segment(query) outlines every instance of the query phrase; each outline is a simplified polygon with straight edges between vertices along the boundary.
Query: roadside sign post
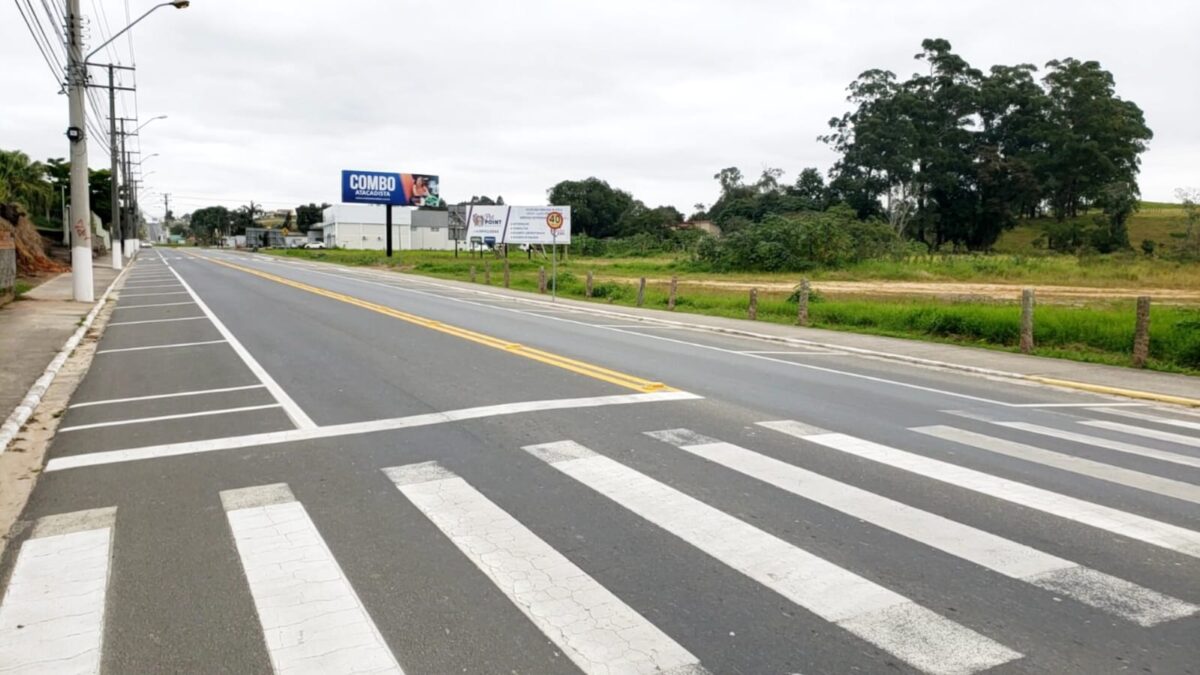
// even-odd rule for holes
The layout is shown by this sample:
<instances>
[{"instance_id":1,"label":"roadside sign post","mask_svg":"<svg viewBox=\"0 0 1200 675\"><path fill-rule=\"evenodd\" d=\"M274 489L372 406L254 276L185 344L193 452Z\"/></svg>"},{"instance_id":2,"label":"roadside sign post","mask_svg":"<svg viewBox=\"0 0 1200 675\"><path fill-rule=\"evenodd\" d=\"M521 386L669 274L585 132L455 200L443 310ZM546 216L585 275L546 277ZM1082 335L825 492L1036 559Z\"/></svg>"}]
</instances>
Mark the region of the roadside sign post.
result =
<instances>
[{"instance_id":1,"label":"roadside sign post","mask_svg":"<svg viewBox=\"0 0 1200 675\"><path fill-rule=\"evenodd\" d=\"M550 230L552 241L552 302L556 302L557 280L557 239L560 230L563 226L564 222L563 214L557 211L553 211L546 215L546 225Z\"/></svg>"},{"instance_id":2,"label":"roadside sign post","mask_svg":"<svg viewBox=\"0 0 1200 675\"><path fill-rule=\"evenodd\" d=\"M390 258L393 256L393 235L392 231L393 225L393 217L392 204L388 203L386 206L386 213L385 222L386 234L385 238L386 242L386 256Z\"/></svg>"}]
</instances>

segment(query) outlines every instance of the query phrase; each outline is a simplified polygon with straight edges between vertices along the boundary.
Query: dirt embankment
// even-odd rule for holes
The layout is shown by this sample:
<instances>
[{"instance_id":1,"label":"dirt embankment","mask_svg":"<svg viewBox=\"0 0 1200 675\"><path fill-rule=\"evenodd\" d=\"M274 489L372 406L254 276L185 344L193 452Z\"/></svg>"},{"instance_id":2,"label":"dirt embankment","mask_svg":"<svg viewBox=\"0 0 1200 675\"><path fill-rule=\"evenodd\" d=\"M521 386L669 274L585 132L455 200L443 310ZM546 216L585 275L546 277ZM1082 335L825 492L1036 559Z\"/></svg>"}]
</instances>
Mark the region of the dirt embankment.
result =
<instances>
[{"instance_id":1,"label":"dirt embankment","mask_svg":"<svg viewBox=\"0 0 1200 675\"><path fill-rule=\"evenodd\" d=\"M66 272L70 269L46 255L45 242L25 213L23 209L17 205L0 203L0 239L12 240L15 244L18 276L31 277L41 274Z\"/></svg>"},{"instance_id":2,"label":"dirt embankment","mask_svg":"<svg viewBox=\"0 0 1200 675\"><path fill-rule=\"evenodd\" d=\"M1116 287L1108 288L1045 285L953 282L859 281L818 281L812 281L812 287L822 294L864 297L920 297L946 299L977 299L991 301L1014 301L1020 298L1022 288L1034 287L1039 301L1067 304L1126 299L1147 295L1157 302L1180 305L1200 305L1200 290L1129 288ZM745 290L756 288L763 292L791 293L795 288L795 284L784 282L761 282L714 280L692 280L680 279L679 288L704 288L716 290ZM628 283L636 281L628 278L605 276L596 279ZM647 278L647 284L669 284L669 278Z\"/></svg>"}]
</instances>

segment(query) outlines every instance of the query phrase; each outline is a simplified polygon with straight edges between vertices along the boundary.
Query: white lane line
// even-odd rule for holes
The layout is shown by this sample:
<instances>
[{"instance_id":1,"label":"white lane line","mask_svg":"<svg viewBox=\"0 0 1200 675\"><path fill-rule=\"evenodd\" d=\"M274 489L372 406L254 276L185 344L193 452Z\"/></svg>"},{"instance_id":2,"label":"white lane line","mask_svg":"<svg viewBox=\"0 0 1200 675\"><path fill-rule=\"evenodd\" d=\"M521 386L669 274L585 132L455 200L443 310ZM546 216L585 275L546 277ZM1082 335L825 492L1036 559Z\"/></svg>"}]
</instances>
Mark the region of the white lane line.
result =
<instances>
[{"instance_id":1,"label":"white lane line","mask_svg":"<svg viewBox=\"0 0 1200 675\"><path fill-rule=\"evenodd\" d=\"M131 284L127 284L122 287L125 289L136 289L161 288L180 288L179 284L175 283L168 284L139 284L135 285Z\"/></svg>"},{"instance_id":2,"label":"white lane line","mask_svg":"<svg viewBox=\"0 0 1200 675\"><path fill-rule=\"evenodd\" d=\"M314 429L318 426L283 389L249 352L203 301L178 272L172 269L173 273L196 304L209 319L247 366L266 387L283 408L286 413L298 429Z\"/></svg>"},{"instance_id":3,"label":"white lane line","mask_svg":"<svg viewBox=\"0 0 1200 675\"><path fill-rule=\"evenodd\" d=\"M809 611L892 654L911 665L929 673L962 675L982 670L1019 658L1023 655L915 603L905 597L812 554L611 459L570 441L524 447L529 453L650 522Z\"/></svg>"},{"instance_id":4,"label":"white lane line","mask_svg":"<svg viewBox=\"0 0 1200 675\"><path fill-rule=\"evenodd\" d=\"M1148 627L1200 611L1199 607L1022 544L876 494L732 444L705 437L685 429L674 429L646 434L693 454L786 491L1007 576L1072 598L1080 602Z\"/></svg>"},{"instance_id":5,"label":"white lane line","mask_svg":"<svg viewBox=\"0 0 1200 675\"><path fill-rule=\"evenodd\" d=\"M212 410L149 417L110 421L57 428L58 433L108 427L148 423L180 419L228 414L275 408L281 407L279 403L239 407L226 409Z\"/></svg>"},{"instance_id":6,"label":"white lane line","mask_svg":"<svg viewBox=\"0 0 1200 675\"><path fill-rule=\"evenodd\" d=\"M1195 503L1200 504L1200 486L1132 470L1080 457L990 436L949 426L936 425L910 428L912 431L1014 458L1056 468L1125 486Z\"/></svg>"},{"instance_id":7,"label":"white lane line","mask_svg":"<svg viewBox=\"0 0 1200 675\"><path fill-rule=\"evenodd\" d=\"M369 673L403 673L379 631L302 505L296 501L286 483L222 491L220 494L262 628L273 670L277 673L325 673L334 674Z\"/></svg>"},{"instance_id":8,"label":"white lane line","mask_svg":"<svg viewBox=\"0 0 1200 675\"><path fill-rule=\"evenodd\" d=\"M145 297L175 295L186 294L186 291L177 291L175 292L165 292L143 293L131 294L120 292L120 298Z\"/></svg>"},{"instance_id":9,"label":"white lane line","mask_svg":"<svg viewBox=\"0 0 1200 675\"><path fill-rule=\"evenodd\" d=\"M116 306L113 311L141 308L162 307L169 306L192 305L196 303L189 301L184 302L158 303L151 304L129 305Z\"/></svg>"},{"instance_id":10,"label":"white lane line","mask_svg":"<svg viewBox=\"0 0 1200 675\"><path fill-rule=\"evenodd\" d=\"M1200 457L1193 457L1091 435L1072 432L1030 423L1018 422L1007 422L991 421L992 424L1060 439L1154 459L1187 466L1200 468Z\"/></svg>"},{"instance_id":11,"label":"white lane line","mask_svg":"<svg viewBox=\"0 0 1200 675\"><path fill-rule=\"evenodd\" d=\"M679 673L702 673L698 659L460 477L433 462L382 469L401 491L464 555L584 673Z\"/></svg>"},{"instance_id":12,"label":"white lane line","mask_svg":"<svg viewBox=\"0 0 1200 675\"><path fill-rule=\"evenodd\" d=\"M1118 415L1151 422L1183 428L1196 430L1200 430L1200 421L1190 421L1164 417L1147 413L1125 410L1111 410L1106 407L1102 408L1090 405L1089 410L1106 414Z\"/></svg>"},{"instance_id":13,"label":"white lane line","mask_svg":"<svg viewBox=\"0 0 1200 675\"><path fill-rule=\"evenodd\" d=\"M789 420L757 423L764 427L836 450L1019 505L1194 557L1200 557L1200 532L1188 529L1028 485L839 433L834 433Z\"/></svg>"},{"instance_id":14,"label":"white lane line","mask_svg":"<svg viewBox=\"0 0 1200 675\"><path fill-rule=\"evenodd\" d=\"M109 574L115 507L49 516L38 521L30 538L21 546L0 610L0 671L7 673L100 673L105 604Z\"/></svg>"},{"instance_id":15,"label":"white lane line","mask_svg":"<svg viewBox=\"0 0 1200 675\"><path fill-rule=\"evenodd\" d=\"M184 317L161 319L143 320L109 323L108 326L116 326L135 325L172 322L203 320L207 320L206 316L192 316L188 317Z\"/></svg>"},{"instance_id":16,"label":"white lane line","mask_svg":"<svg viewBox=\"0 0 1200 675\"><path fill-rule=\"evenodd\" d=\"M160 399L240 391L245 390L264 388L262 384L250 385L202 390L197 390L174 393L110 399L83 402L71 404L68 408L78 408L117 403L131 402Z\"/></svg>"},{"instance_id":17,"label":"white lane line","mask_svg":"<svg viewBox=\"0 0 1200 675\"><path fill-rule=\"evenodd\" d=\"M1080 423L1086 425L1132 435L1136 435L1183 445L1200 448L1200 438L1190 436L1182 434L1140 427L1118 422L1100 420L1080 421Z\"/></svg>"},{"instance_id":18,"label":"white lane line","mask_svg":"<svg viewBox=\"0 0 1200 675\"><path fill-rule=\"evenodd\" d=\"M758 354L744 354L739 351L642 332L611 327L565 317L531 312L527 310L450 297L437 293L365 279L349 275L332 273L315 269L304 269L308 273L327 276L342 280L383 287L502 312L509 312L546 320L563 322L635 336L640 338L656 340L781 364L798 368L811 370L957 398L976 401L1010 408L1016 404L916 384L794 361ZM413 279L407 281L440 287L436 283ZM646 327L659 328L687 328L682 326L651 325ZM510 297L476 290L479 294L502 298Z\"/></svg>"},{"instance_id":19,"label":"white lane line","mask_svg":"<svg viewBox=\"0 0 1200 675\"><path fill-rule=\"evenodd\" d=\"M53 458L46 464L45 472L124 462L269 445L321 438L329 438L394 430L491 417L556 410L593 408L606 406L696 400L703 397L685 392L675 391L563 399L555 399L483 406L394 418L327 426L310 429L299 429L108 451Z\"/></svg>"},{"instance_id":20,"label":"white lane line","mask_svg":"<svg viewBox=\"0 0 1200 675\"><path fill-rule=\"evenodd\" d=\"M737 352L743 354L788 355L796 356L813 355L841 355L850 356L844 352L839 352L831 350L817 350L802 351L768 350L747 350Z\"/></svg>"},{"instance_id":21,"label":"white lane line","mask_svg":"<svg viewBox=\"0 0 1200 675\"><path fill-rule=\"evenodd\" d=\"M107 349L103 350L98 350L95 354L104 354L151 350L188 347L226 343L225 339L215 340L155 345L136 347Z\"/></svg>"}]
</instances>

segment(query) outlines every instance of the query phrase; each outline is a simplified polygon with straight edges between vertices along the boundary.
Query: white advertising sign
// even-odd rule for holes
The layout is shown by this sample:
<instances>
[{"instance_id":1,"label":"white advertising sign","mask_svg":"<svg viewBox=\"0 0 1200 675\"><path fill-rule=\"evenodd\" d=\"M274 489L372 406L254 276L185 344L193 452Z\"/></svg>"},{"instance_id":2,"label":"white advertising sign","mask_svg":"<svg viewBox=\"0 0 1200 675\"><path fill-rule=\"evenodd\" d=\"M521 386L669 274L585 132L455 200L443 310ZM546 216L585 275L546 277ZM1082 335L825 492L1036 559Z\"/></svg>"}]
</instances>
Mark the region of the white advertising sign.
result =
<instances>
[{"instance_id":1,"label":"white advertising sign","mask_svg":"<svg viewBox=\"0 0 1200 675\"><path fill-rule=\"evenodd\" d=\"M480 206L469 206L466 218L468 226L467 237L470 242L476 237L485 242L492 237L495 244L569 244L571 240L571 215L569 206Z\"/></svg>"}]
</instances>

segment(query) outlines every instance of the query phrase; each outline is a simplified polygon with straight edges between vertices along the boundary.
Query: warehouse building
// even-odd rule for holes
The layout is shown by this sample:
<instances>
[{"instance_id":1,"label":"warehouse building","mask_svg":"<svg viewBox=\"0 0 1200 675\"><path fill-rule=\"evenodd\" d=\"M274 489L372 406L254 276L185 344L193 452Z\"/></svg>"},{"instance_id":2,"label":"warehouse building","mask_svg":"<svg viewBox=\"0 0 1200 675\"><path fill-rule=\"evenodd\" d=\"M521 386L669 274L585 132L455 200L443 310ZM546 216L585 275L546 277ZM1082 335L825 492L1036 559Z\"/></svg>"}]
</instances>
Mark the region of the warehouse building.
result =
<instances>
[{"instance_id":1,"label":"warehouse building","mask_svg":"<svg viewBox=\"0 0 1200 675\"><path fill-rule=\"evenodd\" d=\"M321 230L321 239L327 247L334 248L383 250L386 246L385 207L371 204L348 204L344 203L327 207L323 212L323 221L312 228ZM423 210L401 207L393 207L393 248L397 250L425 249L430 250L453 250L455 244L448 226L448 215L446 211Z\"/></svg>"}]
</instances>

